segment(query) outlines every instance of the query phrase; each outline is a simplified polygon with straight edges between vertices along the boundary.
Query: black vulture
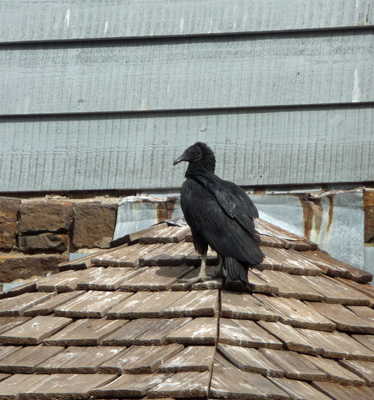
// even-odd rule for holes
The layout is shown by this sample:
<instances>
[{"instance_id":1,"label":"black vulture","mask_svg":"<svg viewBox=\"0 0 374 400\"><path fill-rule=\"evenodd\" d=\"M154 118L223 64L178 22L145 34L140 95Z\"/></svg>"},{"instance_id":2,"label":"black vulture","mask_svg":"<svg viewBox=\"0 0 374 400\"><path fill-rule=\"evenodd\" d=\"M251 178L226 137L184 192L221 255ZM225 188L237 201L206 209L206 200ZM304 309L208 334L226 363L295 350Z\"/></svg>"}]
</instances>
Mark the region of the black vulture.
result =
<instances>
[{"instance_id":1,"label":"black vulture","mask_svg":"<svg viewBox=\"0 0 374 400\"><path fill-rule=\"evenodd\" d=\"M182 185L180 201L186 221L191 229L195 250L202 255L201 267L198 277L190 280L191 283L211 279L206 273L206 261L208 245L217 252L220 266L223 270L226 283L234 281L241 281L244 286L249 289L248 280L248 267L259 267L264 256L259 247L259 240L255 230L254 219L258 217L258 212L252 201L242 188L232 182L221 179L214 173L216 162L214 152L204 143L198 142L184 150L183 154L174 161L174 165L186 160L189 164L185 175L186 179Z\"/></svg>"}]
</instances>

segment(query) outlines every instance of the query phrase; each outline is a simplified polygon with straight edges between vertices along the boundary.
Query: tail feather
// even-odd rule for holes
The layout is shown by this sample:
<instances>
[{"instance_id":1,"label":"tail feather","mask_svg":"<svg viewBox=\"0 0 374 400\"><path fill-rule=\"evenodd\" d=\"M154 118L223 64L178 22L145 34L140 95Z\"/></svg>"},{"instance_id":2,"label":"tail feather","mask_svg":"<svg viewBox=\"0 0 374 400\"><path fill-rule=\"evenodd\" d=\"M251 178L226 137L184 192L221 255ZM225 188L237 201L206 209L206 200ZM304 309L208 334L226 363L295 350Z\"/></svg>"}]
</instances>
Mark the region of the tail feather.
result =
<instances>
[{"instance_id":1,"label":"tail feather","mask_svg":"<svg viewBox=\"0 0 374 400\"><path fill-rule=\"evenodd\" d=\"M249 285L248 278L248 266L235 259L230 257L225 257L225 264L227 277L226 277L228 281L240 281L244 283L244 285L248 286Z\"/></svg>"}]
</instances>

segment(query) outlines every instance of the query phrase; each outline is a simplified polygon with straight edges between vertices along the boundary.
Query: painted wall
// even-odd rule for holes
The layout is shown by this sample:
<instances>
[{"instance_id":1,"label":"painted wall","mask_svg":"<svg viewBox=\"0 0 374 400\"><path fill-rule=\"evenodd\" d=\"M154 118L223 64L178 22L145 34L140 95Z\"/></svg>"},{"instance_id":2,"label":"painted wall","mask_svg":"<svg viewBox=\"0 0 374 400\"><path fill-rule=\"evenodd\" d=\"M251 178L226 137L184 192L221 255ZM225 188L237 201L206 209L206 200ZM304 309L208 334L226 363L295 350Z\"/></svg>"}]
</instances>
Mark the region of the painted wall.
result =
<instances>
[{"instance_id":1,"label":"painted wall","mask_svg":"<svg viewBox=\"0 0 374 400\"><path fill-rule=\"evenodd\" d=\"M179 188L183 179L183 168L172 168L172 160L196 140L207 141L217 153L219 175L242 185L291 185L374 181L373 157L374 151L374 8L371 0L283 0L194 0L145 0L72 2L63 0L7 1L0 5L0 192L11 192Z\"/></svg>"}]
</instances>

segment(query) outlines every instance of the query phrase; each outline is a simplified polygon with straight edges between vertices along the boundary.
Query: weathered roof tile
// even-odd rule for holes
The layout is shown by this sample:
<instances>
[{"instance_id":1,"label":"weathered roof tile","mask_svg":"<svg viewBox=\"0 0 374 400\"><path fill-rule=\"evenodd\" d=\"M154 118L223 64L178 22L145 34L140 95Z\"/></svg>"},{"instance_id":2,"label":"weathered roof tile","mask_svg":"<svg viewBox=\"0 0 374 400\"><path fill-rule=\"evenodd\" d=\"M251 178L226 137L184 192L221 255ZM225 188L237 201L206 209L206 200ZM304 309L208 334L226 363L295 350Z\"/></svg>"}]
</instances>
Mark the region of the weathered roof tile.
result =
<instances>
[{"instance_id":1,"label":"weathered roof tile","mask_svg":"<svg viewBox=\"0 0 374 400\"><path fill-rule=\"evenodd\" d=\"M23 324L19 325L12 329L0 334L0 344L10 344L31 345L35 345L41 343L45 339L50 337L56 332L71 323L73 319L62 317L42 316L38 316L28 321Z\"/></svg>"},{"instance_id":2,"label":"weathered roof tile","mask_svg":"<svg viewBox=\"0 0 374 400\"><path fill-rule=\"evenodd\" d=\"M311 341L315 344L316 348L320 348L323 350L318 353L324 356L324 357L342 359L348 359L367 360L374 361L374 352L370 350L356 341L347 334L335 331L333 332L327 332L298 328L298 331L308 338Z\"/></svg>"},{"instance_id":3,"label":"weathered roof tile","mask_svg":"<svg viewBox=\"0 0 374 400\"><path fill-rule=\"evenodd\" d=\"M48 315L54 312L55 308L60 306L81 295L85 293L84 291L74 291L72 292L60 293L27 310L22 313L26 316L34 317L40 315Z\"/></svg>"},{"instance_id":4,"label":"weathered roof tile","mask_svg":"<svg viewBox=\"0 0 374 400\"><path fill-rule=\"evenodd\" d=\"M156 267L144 268L141 273L130 279L125 281L120 285L120 289L126 291L138 291L142 290L153 291L162 291L170 289L173 284L174 283L183 276L190 272L192 268L185 266L178 266L173 267Z\"/></svg>"},{"instance_id":5,"label":"weathered roof tile","mask_svg":"<svg viewBox=\"0 0 374 400\"><path fill-rule=\"evenodd\" d=\"M373 362L363 361L349 361L341 360L340 362L342 366L343 366L354 373L363 378L368 386L374 386L374 364Z\"/></svg>"},{"instance_id":6,"label":"weathered roof tile","mask_svg":"<svg viewBox=\"0 0 374 400\"><path fill-rule=\"evenodd\" d=\"M53 374L51 375L32 375L40 378L39 384L21 390L21 399L29 400L42 398L45 399L88 398L90 391L97 387L97 386L104 385L116 378L116 375L98 374Z\"/></svg>"},{"instance_id":7,"label":"weathered roof tile","mask_svg":"<svg viewBox=\"0 0 374 400\"><path fill-rule=\"evenodd\" d=\"M301 354L291 351L286 351L267 349L260 349L259 351L270 361L284 371L284 377L291 379L297 379L307 381L327 381L327 375L323 372L317 368L317 367Z\"/></svg>"},{"instance_id":8,"label":"weathered roof tile","mask_svg":"<svg viewBox=\"0 0 374 400\"><path fill-rule=\"evenodd\" d=\"M269 380L275 384L280 388L290 395L292 399L302 400L302 399L325 400L331 400L331 398L322 393L318 390L311 386L309 383L297 380L292 379L280 378L269 378Z\"/></svg>"},{"instance_id":9,"label":"weathered roof tile","mask_svg":"<svg viewBox=\"0 0 374 400\"><path fill-rule=\"evenodd\" d=\"M252 320L277 321L280 317L280 313L276 310L261 300L260 297L255 297L249 294L237 292L221 291L221 314L223 317L249 319Z\"/></svg>"},{"instance_id":10,"label":"weathered roof tile","mask_svg":"<svg viewBox=\"0 0 374 400\"><path fill-rule=\"evenodd\" d=\"M169 334L168 337L168 341L173 343L194 344L214 344L217 338L218 324L218 318L199 317L189 322L185 325Z\"/></svg>"},{"instance_id":11,"label":"weathered roof tile","mask_svg":"<svg viewBox=\"0 0 374 400\"><path fill-rule=\"evenodd\" d=\"M329 382L313 382L313 386L329 397L335 400L350 400L354 399L367 400L372 400L374 397L374 387L359 387L340 385Z\"/></svg>"},{"instance_id":12,"label":"weathered roof tile","mask_svg":"<svg viewBox=\"0 0 374 400\"><path fill-rule=\"evenodd\" d=\"M91 290L117 290L123 282L135 276L141 272L140 268L124 267L119 268L117 267L110 267L106 268L102 267L95 267L81 273L80 272L78 283L78 289Z\"/></svg>"},{"instance_id":13,"label":"weathered roof tile","mask_svg":"<svg viewBox=\"0 0 374 400\"><path fill-rule=\"evenodd\" d=\"M207 397L210 380L210 372L197 372L182 372L174 374L151 389L149 395L151 398L164 397L192 398L197 397Z\"/></svg>"},{"instance_id":14,"label":"weathered roof tile","mask_svg":"<svg viewBox=\"0 0 374 400\"><path fill-rule=\"evenodd\" d=\"M101 318L107 314L109 310L125 300L132 295L132 293L96 291L88 291L82 295L73 299L66 303L55 308L54 315L76 318Z\"/></svg>"},{"instance_id":15,"label":"weathered roof tile","mask_svg":"<svg viewBox=\"0 0 374 400\"><path fill-rule=\"evenodd\" d=\"M13 328L17 326L18 325L22 324L27 321L30 320L30 317L14 317L10 316L12 317L0 317L0 333L4 332Z\"/></svg>"},{"instance_id":16,"label":"weathered roof tile","mask_svg":"<svg viewBox=\"0 0 374 400\"><path fill-rule=\"evenodd\" d=\"M191 318L162 319L160 318L152 319L154 318L140 318L142 319L137 319L130 322L125 326L109 336L103 341L103 344L108 345L117 346L124 345L128 346L135 345L161 345L165 344L169 335L191 321Z\"/></svg>"},{"instance_id":17,"label":"weathered roof tile","mask_svg":"<svg viewBox=\"0 0 374 400\"><path fill-rule=\"evenodd\" d=\"M47 346L40 345L34 346L20 347L17 351L12 353L6 357L0 360L0 372L19 373L32 373L36 371L36 366L51 357L61 352L65 349L63 347L53 346Z\"/></svg>"},{"instance_id":18,"label":"weathered roof tile","mask_svg":"<svg viewBox=\"0 0 374 400\"><path fill-rule=\"evenodd\" d=\"M282 343L274 336L267 332L253 321L245 320L238 320L223 318L220 319L219 334L219 343L234 345L238 345L246 347L264 347L276 349L282 349Z\"/></svg>"},{"instance_id":19,"label":"weathered roof tile","mask_svg":"<svg viewBox=\"0 0 374 400\"><path fill-rule=\"evenodd\" d=\"M352 373L349 369L343 367L335 360L331 359L327 359L320 356L313 356L303 355L319 369L327 374L327 380L331 382L347 385L359 386L364 384L364 380L360 378L357 374ZM342 360L338 362L343 362Z\"/></svg>"},{"instance_id":20,"label":"weathered roof tile","mask_svg":"<svg viewBox=\"0 0 374 400\"><path fill-rule=\"evenodd\" d=\"M68 326L47 339L44 340L44 344L50 345L71 346L92 346L100 344L106 337L122 327L127 321L123 320L89 319L81 319L72 323Z\"/></svg>"},{"instance_id":21,"label":"weathered roof tile","mask_svg":"<svg viewBox=\"0 0 374 400\"><path fill-rule=\"evenodd\" d=\"M218 348L229 360L241 370L249 372L258 373L265 376L282 377L284 376L284 370L276 365L262 354L259 350L252 348L248 348L240 346L234 346L219 343Z\"/></svg>"},{"instance_id":22,"label":"weathered roof tile","mask_svg":"<svg viewBox=\"0 0 374 400\"><path fill-rule=\"evenodd\" d=\"M109 360L121 353L126 349L123 347L96 346L90 347L71 346L65 349L64 347L44 346L44 349L62 349L54 355L50 356L50 358L39 364L36 368L36 372L49 374L56 373L79 373L83 374L90 373L95 373L99 370L99 366Z\"/></svg>"},{"instance_id":23,"label":"weathered roof tile","mask_svg":"<svg viewBox=\"0 0 374 400\"><path fill-rule=\"evenodd\" d=\"M265 296L260 294L256 294L255 297L261 301L268 305L279 313L280 319L281 322L297 327L329 331L333 331L335 328L335 324L314 309L303 302L296 299Z\"/></svg>"},{"instance_id":24,"label":"weathered roof tile","mask_svg":"<svg viewBox=\"0 0 374 400\"><path fill-rule=\"evenodd\" d=\"M323 350L317 346L306 336L302 334L296 329L288 325L284 324L280 322L273 322L259 321L258 324L266 330L273 334L276 337L284 343L287 349L303 353L310 354L320 354Z\"/></svg>"},{"instance_id":25,"label":"weathered roof tile","mask_svg":"<svg viewBox=\"0 0 374 400\"><path fill-rule=\"evenodd\" d=\"M160 372L173 372L204 371L210 371L213 363L214 355L216 350L214 346L187 346L175 355L161 365L159 369Z\"/></svg>"},{"instance_id":26,"label":"weathered roof tile","mask_svg":"<svg viewBox=\"0 0 374 400\"><path fill-rule=\"evenodd\" d=\"M340 304L331 304L319 302L315 303L310 301L309 305L317 311L335 323L338 330L360 333L374 333L374 322L368 319L364 319L359 317L354 313L344 306Z\"/></svg>"},{"instance_id":27,"label":"weathered roof tile","mask_svg":"<svg viewBox=\"0 0 374 400\"><path fill-rule=\"evenodd\" d=\"M253 293L233 291L235 286L221 291L222 279L191 283L179 281L197 275L200 258L194 250L188 228L161 224L139 233L128 235L127 244L85 257L79 263L66 263L61 267L67 271L43 279L23 290L1 296L0 307L8 316L0 316L0 368L0 398L38 399L105 397L209 397L255 399L344 399L347 392L349 400L372 398L371 390L374 360L374 310L374 288L357 282L367 282L368 276L324 256L309 242L265 222L257 221L262 239L262 249L266 255L262 273L255 269L248 271L249 284ZM208 250L208 272L215 270L218 262L216 253Z\"/></svg>"},{"instance_id":28,"label":"weathered roof tile","mask_svg":"<svg viewBox=\"0 0 374 400\"><path fill-rule=\"evenodd\" d=\"M152 388L164 381L171 375L169 374L138 374L134 375L130 374L124 374L108 384L95 389L91 390L90 394L93 396L99 396L119 398L125 397L129 398L146 396Z\"/></svg>"},{"instance_id":29,"label":"weathered roof tile","mask_svg":"<svg viewBox=\"0 0 374 400\"><path fill-rule=\"evenodd\" d=\"M165 362L175 355L180 353L185 348L180 344L170 344L163 346L132 346L125 351L105 362L100 367L100 372L109 373L133 373L137 374L146 373L153 373L159 370L161 372L171 372L169 371L161 371L160 366L164 365Z\"/></svg>"},{"instance_id":30,"label":"weathered roof tile","mask_svg":"<svg viewBox=\"0 0 374 400\"><path fill-rule=\"evenodd\" d=\"M16 297L7 298L0 300L0 316L21 316L25 311L42 302L52 297L53 293L45 293L36 292L32 293L26 293Z\"/></svg>"}]
</instances>

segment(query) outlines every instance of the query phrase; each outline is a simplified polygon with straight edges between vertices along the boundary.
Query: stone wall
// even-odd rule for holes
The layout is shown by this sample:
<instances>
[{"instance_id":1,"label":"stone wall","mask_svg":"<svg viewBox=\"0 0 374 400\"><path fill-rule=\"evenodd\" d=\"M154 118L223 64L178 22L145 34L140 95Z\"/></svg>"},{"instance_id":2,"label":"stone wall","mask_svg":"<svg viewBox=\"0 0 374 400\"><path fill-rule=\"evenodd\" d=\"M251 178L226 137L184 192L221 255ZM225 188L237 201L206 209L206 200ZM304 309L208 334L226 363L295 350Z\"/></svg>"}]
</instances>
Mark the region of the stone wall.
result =
<instances>
[{"instance_id":1,"label":"stone wall","mask_svg":"<svg viewBox=\"0 0 374 400\"><path fill-rule=\"evenodd\" d=\"M0 282L10 282L16 279L26 279L36 275L44 275L50 271L55 272L59 263L68 260L69 253L76 252L88 252L108 248L115 228L118 198L108 198L72 199L54 196L48 196L41 198L31 198L27 199L11 197L0 197Z\"/></svg>"}]
</instances>

